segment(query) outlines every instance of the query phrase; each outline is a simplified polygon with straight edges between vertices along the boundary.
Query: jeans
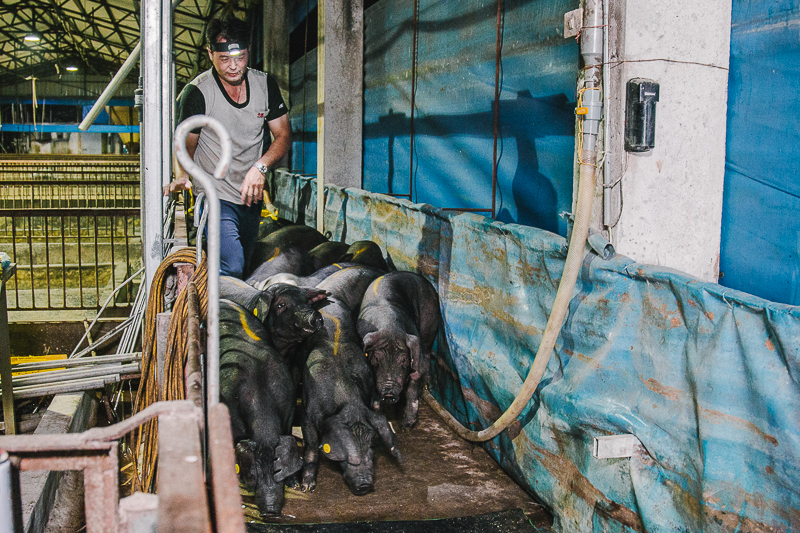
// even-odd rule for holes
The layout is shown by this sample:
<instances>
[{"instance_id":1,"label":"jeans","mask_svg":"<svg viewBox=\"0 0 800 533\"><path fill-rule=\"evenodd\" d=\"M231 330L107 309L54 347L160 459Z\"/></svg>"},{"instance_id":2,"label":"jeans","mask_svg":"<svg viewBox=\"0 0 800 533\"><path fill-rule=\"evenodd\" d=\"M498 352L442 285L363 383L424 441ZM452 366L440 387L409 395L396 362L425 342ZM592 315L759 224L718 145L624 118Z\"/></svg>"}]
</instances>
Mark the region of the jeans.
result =
<instances>
[{"instance_id":1,"label":"jeans","mask_svg":"<svg viewBox=\"0 0 800 533\"><path fill-rule=\"evenodd\" d=\"M262 207L262 202L257 202L250 206L235 204L221 200L220 205L220 275L230 276L241 279L247 267L257 239ZM206 228L205 233L207 242L208 237Z\"/></svg>"}]
</instances>

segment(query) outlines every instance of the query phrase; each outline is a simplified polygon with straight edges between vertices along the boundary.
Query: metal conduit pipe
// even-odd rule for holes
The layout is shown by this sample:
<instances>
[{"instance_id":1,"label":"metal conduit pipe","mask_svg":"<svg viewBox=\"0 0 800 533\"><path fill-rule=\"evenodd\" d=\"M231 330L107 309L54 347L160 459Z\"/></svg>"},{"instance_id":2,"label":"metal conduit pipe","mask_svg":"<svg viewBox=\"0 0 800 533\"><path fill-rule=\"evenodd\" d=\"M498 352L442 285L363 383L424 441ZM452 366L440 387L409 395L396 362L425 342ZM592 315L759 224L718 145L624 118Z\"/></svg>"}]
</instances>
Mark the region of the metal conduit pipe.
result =
<instances>
[{"instance_id":1,"label":"metal conduit pipe","mask_svg":"<svg viewBox=\"0 0 800 533\"><path fill-rule=\"evenodd\" d=\"M480 431L473 431L465 427L437 402L427 389L423 392L423 400L460 436L468 441L481 442L492 439L511 425L524 410L537 388L545 371L564 321L581 266L588 234L594 193L597 155L595 148L603 109L600 91L603 56L602 0L586 0L584 4L584 25L581 35L581 53L586 64L584 86L580 91L586 112L579 121L579 184L575 219L564 269L553 306L536 356L520 391L510 406L490 427Z\"/></svg>"},{"instance_id":2,"label":"metal conduit pipe","mask_svg":"<svg viewBox=\"0 0 800 533\"><path fill-rule=\"evenodd\" d=\"M208 251L207 255L208 275L207 293L208 297L207 330L207 375L208 385L207 403L209 407L219 402L219 274L220 252L220 204L214 183L201 167L194 162L186 150L186 138L189 132L195 129L207 126L211 128L220 140L221 152L213 177L218 180L224 178L231 160L232 146L230 135L218 120L204 115L196 115L182 122L176 129L174 139L174 147L177 158L185 171L200 182L207 199L209 217L208 232Z\"/></svg>"},{"instance_id":3,"label":"metal conduit pipe","mask_svg":"<svg viewBox=\"0 0 800 533\"><path fill-rule=\"evenodd\" d=\"M123 64L101 94L100 96L78 127L82 131L86 131L94 122L98 116L113 96L119 86L128 76L138 60L141 54L141 40L136 45ZM182 0L173 0L172 5L173 10L179 5Z\"/></svg>"}]
</instances>

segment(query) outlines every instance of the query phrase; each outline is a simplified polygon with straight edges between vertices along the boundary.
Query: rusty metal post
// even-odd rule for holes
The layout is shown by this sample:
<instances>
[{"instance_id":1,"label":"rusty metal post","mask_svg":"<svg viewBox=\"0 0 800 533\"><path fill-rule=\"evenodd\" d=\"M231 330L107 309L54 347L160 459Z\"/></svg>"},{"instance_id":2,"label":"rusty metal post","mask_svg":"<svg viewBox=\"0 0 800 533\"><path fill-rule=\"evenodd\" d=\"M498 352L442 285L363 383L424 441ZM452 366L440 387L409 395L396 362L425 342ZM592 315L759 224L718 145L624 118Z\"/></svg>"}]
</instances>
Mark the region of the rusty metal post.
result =
<instances>
[{"instance_id":1,"label":"rusty metal post","mask_svg":"<svg viewBox=\"0 0 800 533\"><path fill-rule=\"evenodd\" d=\"M172 312L161 312L156 315L156 345L157 367L157 381L158 379L157 390L159 399L163 399L164 371L166 346L170 320Z\"/></svg>"},{"instance_id":2,"label":"rusty metal post","mask_svg":"<svg viewBox=\"0 0 800 533\"><path fill-rule=\"evenodd\" d=\"M229 413L227 408L224 404L220 403L210 406L208 416L208 435L212 493L215 512L216 533L245 533L245 528L242 507L242 502L235 467L235 457Z\"/></svg>"},{"instance_id":3,"label":"rusty metal post","mask_svg":"<svg viewBox=\"0 0 800 533\"><path fill-rule=\"evenodd\" d=\"M8 279L15 274L16 265L12 264L9 268L3 269L0 273L0 380L8 384L12 383L12 379L9 330L7 313L6 284ZM12 386L7 386L2 388L2 398L5 426L5 434L8 435L16 434L17 431Z\"/></svg>"},{"instance_id":4,"label":"rusty metal post","mask_svg":"<svg viewBox=\"0 0 800 533\"><path fill-rule=\"evenodd\" d=\"M117 532L118 526L118 514L117 510L119 497L117 480L118 462L117 452L118 442L111 442L107 453L84 469L85 511L87 533Z\"/></svg>"},{"instance_id":5,"label":"rusty metal post","mask_svg":"<svg viewBox=\"0 0 800 533\"><path fill-rule=\"evenodd\" d=\"M202 408L203 404L202 367L200 356L203 346L200 327L200 306L196 286L191 282L188 286L187 339L187 359L185 369L185 398L191 401L198 407Z\"/></svg>"},{"instance_id":6,"label":"rusty metal post","mask_svg":"<svg viewBox=\"0 0 800 533\"><path fill-rule=\"evenodd\" d=\"M211 533L209 506L205 490L200 433L196 420L184 415L161 415L158 421L158 446L159 450L158 465L158 485L159 503L157 532L162 533L178 533L182 532L203 533Z\"/></svg>"},{"instance_id":7,"label":"rusty metal post","mask_svg":"<svg viewBox=\"0 0 800 533\"><path fill-rule=\"evenodd\" d=\"M184 290L195 271L195 265L191 263L178 262L180 263L173 263L177 271L177 290L176 294L179 295Z\"/></svg>"}]
</instances>

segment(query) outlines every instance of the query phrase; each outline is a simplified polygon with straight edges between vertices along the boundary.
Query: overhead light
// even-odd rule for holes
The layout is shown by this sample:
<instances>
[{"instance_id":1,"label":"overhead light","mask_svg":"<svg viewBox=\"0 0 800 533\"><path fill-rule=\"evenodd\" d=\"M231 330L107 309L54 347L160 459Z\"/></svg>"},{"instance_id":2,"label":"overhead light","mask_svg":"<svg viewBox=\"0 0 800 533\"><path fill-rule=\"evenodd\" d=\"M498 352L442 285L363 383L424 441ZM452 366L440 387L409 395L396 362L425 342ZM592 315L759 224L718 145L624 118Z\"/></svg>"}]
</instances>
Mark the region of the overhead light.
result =
<instances>
[{"instance_id":1,"label":"overhead light","mask_svg":"<svg viewBox=\"0 0 800 533\"><path fill-rule=\"evenodd\" d=\"M30 33L26 35L25 35L23 40L26 42L39 42L41 39L39 35L35 33Z\"/></svg>"},{"instance_id":2,"label":"overhead light","mask_svg":"<svg viewBox=\"0 0 800 533\"><path fill-rule=\"evenodd\" d=\"M67 66L66 69L67 71L72 72L76 72L78 71L78 67L76 66Z\"/></svg>"}]
</instances>

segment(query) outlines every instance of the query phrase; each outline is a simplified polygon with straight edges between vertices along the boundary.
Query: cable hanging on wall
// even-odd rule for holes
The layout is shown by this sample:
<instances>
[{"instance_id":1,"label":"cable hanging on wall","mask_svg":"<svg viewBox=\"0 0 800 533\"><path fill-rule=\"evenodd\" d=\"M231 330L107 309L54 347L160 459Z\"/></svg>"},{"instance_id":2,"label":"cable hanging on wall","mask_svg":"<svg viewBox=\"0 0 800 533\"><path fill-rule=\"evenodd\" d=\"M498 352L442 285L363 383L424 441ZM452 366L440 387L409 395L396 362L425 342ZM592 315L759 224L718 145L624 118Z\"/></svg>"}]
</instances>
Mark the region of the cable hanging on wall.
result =
<instances>
[{"instance_id":1,"label":"cable hanging on wall","mask_svg":"<svg viewBox=\"0 0 800 533\"><path fill-rule=\"evenodd\" d=\"M409 170L409 191L407 195L396 195L399 196L407 196L410 202L413 198L414 170L415 142L415 113L416 97L417 75L418 30L419 10L419 0L415 0L414 5L412 43L412 61L411 84L411 99L410 122L410 147Z\"/></svg>"}]
</instances>

